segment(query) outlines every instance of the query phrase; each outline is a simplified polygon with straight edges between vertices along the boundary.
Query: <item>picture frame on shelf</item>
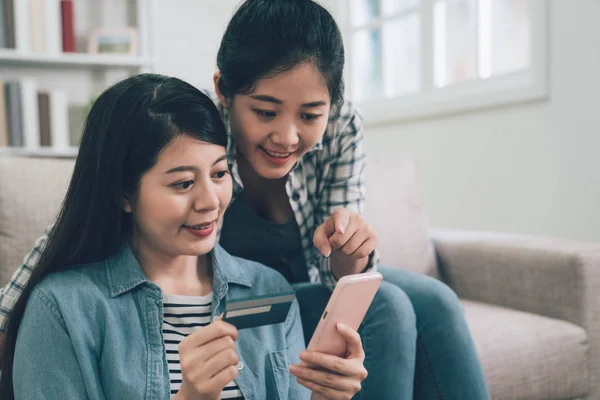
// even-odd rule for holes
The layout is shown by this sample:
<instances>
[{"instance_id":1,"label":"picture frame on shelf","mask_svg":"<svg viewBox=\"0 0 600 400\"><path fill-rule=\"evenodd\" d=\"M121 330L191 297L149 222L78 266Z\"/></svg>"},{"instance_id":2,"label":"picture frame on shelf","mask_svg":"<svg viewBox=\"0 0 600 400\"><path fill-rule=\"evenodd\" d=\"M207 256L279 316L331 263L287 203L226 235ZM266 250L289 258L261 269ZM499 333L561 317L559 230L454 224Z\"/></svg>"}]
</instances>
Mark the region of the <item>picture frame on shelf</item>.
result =
<instances>
[{"instance_id":1,"label":"picture frame on shelf","mask_svg":"<svg viewBox=\"0 0 600 400\"><path fill-rule=\"evenodd\" d=\"M115 54L137 56L139 51L138 46L138 33L136 28L98 28L91 32L88 43L88 52L91 54Z\"/></svg>"}]
</instances>

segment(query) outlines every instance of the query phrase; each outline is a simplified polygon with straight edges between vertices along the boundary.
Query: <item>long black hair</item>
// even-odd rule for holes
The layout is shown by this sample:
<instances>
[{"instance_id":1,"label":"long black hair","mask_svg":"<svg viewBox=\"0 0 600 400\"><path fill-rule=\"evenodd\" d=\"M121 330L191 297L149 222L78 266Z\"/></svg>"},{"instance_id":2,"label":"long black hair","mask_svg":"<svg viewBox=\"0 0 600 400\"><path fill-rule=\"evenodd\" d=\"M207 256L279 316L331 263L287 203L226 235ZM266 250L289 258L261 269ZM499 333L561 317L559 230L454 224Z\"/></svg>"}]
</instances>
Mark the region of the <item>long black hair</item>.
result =
<instances>
[{"instance_id":1,"label":"long black hair","mask_svg":"<svg viewBox=\"0 0 600 400\"><path fill-rule=\"evenodd\" d=\"M123 211L123 199L137 197L140 179L156 162L160 151L176 137L183 134L209 143L226 146L227 140L226 133L218 111L212 101L203 93L189 84L175 78L152 74L142 74L124 79L103 92L93 105L85 122L82 138L71 181L56 222L53 227L36 267L10 315L0 386L0 397L4 400L13 400L13 362L18 330L31 290L48 274L74 266L102 260L114 254L130 237L132 224L131 215Z\"/></svg>"},{"instance_id":2,"label":"long black hair","mask_svg":"<svg viewBox=\"0 0 600 400\"><path fill-rule=\"evenodd\" d=\"M228 24L220 45L217 58L217 66L220 72L218 87L225 97L232 98L237 94L246 94L251 92L259 79L275 76L281 72L286 71L303 62L311 62L321 74L328 89L332 105L340 104L343 100L343 69L345 58L342 37L337 25L329 12L313 0L247 0L237 10Z\"/></svg>"}]
</instances>

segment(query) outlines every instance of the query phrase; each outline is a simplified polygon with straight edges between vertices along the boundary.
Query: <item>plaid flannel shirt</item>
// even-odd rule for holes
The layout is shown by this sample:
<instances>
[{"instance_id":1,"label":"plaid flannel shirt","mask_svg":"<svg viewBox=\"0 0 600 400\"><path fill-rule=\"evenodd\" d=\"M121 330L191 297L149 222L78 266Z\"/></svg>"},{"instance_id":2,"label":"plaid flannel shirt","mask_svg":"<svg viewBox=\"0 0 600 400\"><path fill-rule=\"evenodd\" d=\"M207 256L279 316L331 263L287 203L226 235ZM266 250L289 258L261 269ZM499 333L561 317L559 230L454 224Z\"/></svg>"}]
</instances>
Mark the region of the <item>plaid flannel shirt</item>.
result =
<instances>
[{"instance_id":1,"label":"plaid flannel shirt","mask_svg":"<svg viewBox=\"0 0 600 400\"><path fill-rule=\"evenodd\" d=\"M346 102L336 111L332 110L324 136L291 170L286 185L286 190L300 231L303 251L308 270L308 275L312 283L321 282L331 289L335 286L336 280L332 273L328 257L324 257L313 244L313 232L331 215L336 208L344 208L362 214L364 209L365 197L365 155L363 149L363 132L362 117L350 102ZM7 319L17 299L36 265L50 229L49 227L43 236L37 240L32 251L26 256L21 266L14 274L10 282L0 294L0 330L6 331ZM228 141L227 152L233 179L233 199L240 194L243 188L235 158L236 147L228 128ZM220 106L215 95L210 92L205 92L217 105L225 126L229 128L229 119L227 110ZM376 251L370 255L366 270L373 270L378 262L378 256Z\"/></svg>"}]
</instances>

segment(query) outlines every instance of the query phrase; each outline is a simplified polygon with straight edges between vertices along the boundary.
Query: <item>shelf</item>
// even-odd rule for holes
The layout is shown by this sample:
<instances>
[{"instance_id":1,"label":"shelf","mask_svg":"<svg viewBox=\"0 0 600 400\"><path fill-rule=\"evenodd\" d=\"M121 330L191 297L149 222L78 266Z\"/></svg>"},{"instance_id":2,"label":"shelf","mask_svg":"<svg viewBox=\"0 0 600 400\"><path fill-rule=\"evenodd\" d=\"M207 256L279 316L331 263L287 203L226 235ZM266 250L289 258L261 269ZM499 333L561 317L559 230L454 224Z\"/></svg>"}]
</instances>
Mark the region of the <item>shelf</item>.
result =
<instances>
[{"instance_id":1,"label":"shelf","mask_svg":"<svg viewBox=\"0 0 600 400\"><path fill-rule=\"evenodd\" d=\"M0 147L0 156L7 155L19 156L42 157L70 158L76 158L78 151L78 147L72 147L65 149L43 148L33 149L13 147Z\"/></svg>"},{"instance_id":2,"label":"shelf","mask_svg":"<svg viewBox=\"0 0 600 400\"><path fill-rule=\"evenodd\" d=\"M14 50L0 49L0 65L9 65L22 66L26 64L30 66L59 66L84 67L102 67L106 68L115 67L142 67L151 65L150 60L138 57L125 55L74 53L47 54L39 53L21 53Z\"/></svg>"}]
</instances>

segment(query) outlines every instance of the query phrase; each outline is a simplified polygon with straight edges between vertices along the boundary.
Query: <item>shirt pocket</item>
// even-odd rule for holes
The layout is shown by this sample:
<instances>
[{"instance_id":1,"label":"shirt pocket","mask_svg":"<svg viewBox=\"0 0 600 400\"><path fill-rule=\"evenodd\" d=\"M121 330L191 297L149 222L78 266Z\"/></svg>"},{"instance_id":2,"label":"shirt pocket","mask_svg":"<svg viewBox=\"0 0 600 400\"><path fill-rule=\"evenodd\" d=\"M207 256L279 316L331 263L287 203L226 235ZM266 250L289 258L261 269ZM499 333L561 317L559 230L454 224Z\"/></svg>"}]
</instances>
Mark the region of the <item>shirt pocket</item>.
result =
<instances>
[{"instance_id":1,"label":"shirt pocket","mask_svg":"<svg viewBox=\"0 0 600 400\"><path fill-rule=\"evenodd\" d=\"M269 353L269 358L271 366L272 377L274 384L274 391L277 396L274 400L288 400L290 381L289 362L290 358L288 349Z\"/></svg>"}]
</instances>

